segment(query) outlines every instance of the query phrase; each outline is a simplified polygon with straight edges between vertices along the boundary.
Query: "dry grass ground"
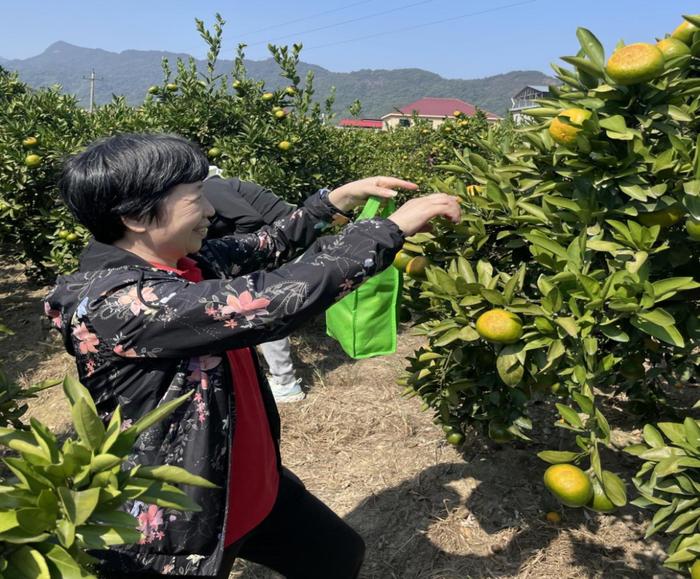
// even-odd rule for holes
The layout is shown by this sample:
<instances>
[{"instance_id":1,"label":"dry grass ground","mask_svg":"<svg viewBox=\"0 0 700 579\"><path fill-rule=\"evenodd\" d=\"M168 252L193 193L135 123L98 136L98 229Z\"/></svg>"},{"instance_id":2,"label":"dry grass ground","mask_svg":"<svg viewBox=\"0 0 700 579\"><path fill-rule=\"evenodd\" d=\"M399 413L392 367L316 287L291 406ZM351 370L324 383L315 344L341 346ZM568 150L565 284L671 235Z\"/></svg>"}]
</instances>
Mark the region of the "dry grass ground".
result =
<instances>
[{"instance_id":1,"label":"dry grass ground","mask_svg":"<svg viewBox=\"0 0 700 579\"><path fill-rule=\"evenodd\" d=\"M282 453L286 464L302 478L308 487L362 534L368 546L362 579L457 579L489 577L518 578L591 578L674 577L660 566L662 551L660 543L642 540L645 514L630 506L613 516L593 514L583 510L565 509L561 524L547 524L543 515L556 507L540 483L545 466L534 454L537 450L568 445L565 432L547 427L535 430L535 448L515 445L499 447L473 435L460 451L446 445L440 429L432 424L430 414L420 412L418 399L404 400L394 382L404 364L401 360L421 342L403 331L396 356L353 362L324 334L322 320L317 320L292 340L298 368L310 391L305 401L282 407L283 435ZM1 341L0 362L11 376L26 384L73 371L72 359L62 352L62 345L49 337L41 319L41 299L47 289L30 286L18 267L3 267L0 279L1 320L16 331L15 337ZM58 431L65 431L69 416L59 387L41 393L30 405L29 413ZM279 576L257 566L240 563L232 576L241 579L272 579ZM612 453L605 461L614 470L628 474L636 467L632 457ZM542 405L533 409L542 424L551 424L551 410ZM631 435L618 430L615 434L620 440Z\"/></svg>"}]
</instances>

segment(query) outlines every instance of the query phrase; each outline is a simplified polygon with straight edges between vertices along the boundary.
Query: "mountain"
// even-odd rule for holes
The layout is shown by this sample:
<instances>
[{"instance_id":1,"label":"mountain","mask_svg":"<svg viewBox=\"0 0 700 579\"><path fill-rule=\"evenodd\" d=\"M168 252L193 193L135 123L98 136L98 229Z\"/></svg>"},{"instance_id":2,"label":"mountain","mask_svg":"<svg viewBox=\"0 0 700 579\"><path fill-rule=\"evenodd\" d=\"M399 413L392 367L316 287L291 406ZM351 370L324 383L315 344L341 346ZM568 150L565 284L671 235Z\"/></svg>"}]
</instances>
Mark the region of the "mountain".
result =
<instances>
[{"instance_id":1,"label":"mountain","mask_svg":"<svg viewBox=\"0 0 700 579\"><path fill-rule=\"evenodd\" d=\"M314 70L316 96L321 100L328 94L332 86L336 87L335 111L344 117L355 98L362 102L361 117L377 118L397 108L423 97L450 97L459 98L497 114L504 114L510 106L510 98L527 85L547 85L557 81L539 71L515 71L480 79L465 80L444 78L434 73L416 68L389 70L360 70L348 73L335 73L316 65L300 62L298 68L299 76L304 79L308 70ZM128 50L117 53L99 49L84 48L60 41L50 45L42 54L24 59L0 59L3 68L17 71L23 81L34 87L60 84L67 93L76 94L85 106L88 101L89 84L87 78L92 70L96 72L95 99L98 104L108 102L113 94L124 95L130 104L142 102L148 86L162 83L161 60L167 57L173 69L178 58L188 60L189 54L158 51ZM258 61L246 60L248 75L252 78L265 81L267 87L274 88L282 85L287 81L280 77L277 65L272 58ZM232 60L219 60L216 72L229 73L232 68ZM206 70L205 61L197 60L198 69Z\"/></svg>"}]
</instances>

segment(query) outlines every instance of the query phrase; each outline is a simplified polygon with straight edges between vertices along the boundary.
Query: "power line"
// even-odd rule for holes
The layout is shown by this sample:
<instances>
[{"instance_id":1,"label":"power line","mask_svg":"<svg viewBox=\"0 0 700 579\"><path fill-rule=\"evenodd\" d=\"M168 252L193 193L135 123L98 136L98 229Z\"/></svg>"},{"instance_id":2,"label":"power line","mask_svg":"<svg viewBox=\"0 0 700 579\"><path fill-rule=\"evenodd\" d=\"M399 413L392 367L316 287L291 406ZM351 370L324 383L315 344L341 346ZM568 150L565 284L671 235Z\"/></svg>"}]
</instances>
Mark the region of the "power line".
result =
<instances>
[{"instance_id":1,"label":"power line","mask_svg":"<svg viewBox=\"0 0 700 579\"><path fill-rule=\"evenodd\" d=\"M363 0L337 8L317 13L285 22L268 26L255 30L249 32L248 35L258 34L257 33L284 26L330 14L351 8L356 6L372 2L375 0Z\"/></svg>"},{"instance_id":2,"label":"power line","mask_svg":"<svg viewBox=\"0 0 700 579\"><path fill-rule=\"evenodd\" d=\"M274 38L270 40L257 42L249 44L248 46L254 46L262 44L266 44L270 42L283 39L328 29L363 20L403 10L420 5L434 2L436 0L423 0L413 3L404 5L383 11L355 18L332 24L311 29Z\"/></svg>"},{"instance_id":3,"label":"power line","mask_svg":"<svg viewBox=\"0 0 700 579\"><path fill-rule=\"evenodd\" d=\"M497 7L469 13L457 16L420 24L369 35L318 45L308 47L304 46L304 51L344 44L378 37L382 37L398 33L461 19L472 16L476 16L533 3L539 0L526 0L523 1Z\"/></svg>"}]
</instances>

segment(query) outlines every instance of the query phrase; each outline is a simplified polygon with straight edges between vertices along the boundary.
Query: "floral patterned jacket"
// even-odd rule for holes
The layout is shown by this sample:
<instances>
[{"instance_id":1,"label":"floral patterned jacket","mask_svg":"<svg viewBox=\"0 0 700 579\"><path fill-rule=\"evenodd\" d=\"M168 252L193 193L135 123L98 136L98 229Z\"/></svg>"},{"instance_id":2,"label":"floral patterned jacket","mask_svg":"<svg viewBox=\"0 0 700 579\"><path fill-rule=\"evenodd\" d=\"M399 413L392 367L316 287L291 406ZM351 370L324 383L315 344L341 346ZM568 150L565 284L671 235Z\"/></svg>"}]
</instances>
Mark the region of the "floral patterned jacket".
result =
<instances>
[{"instance_id":1,"label":"floral patterned jacket","mask_svg":"<svg viewBox=\"0 0 700 579\"><path fill-rule=\"evenodd\" d=\"M201 512L185 513L135 501L127 507L139 519L142 538L139 544L98 553L105 570L123 574L148 570L164 574L215 575L221 563L229 470L229 453L236 420L233 380L225 356L225 350L249 346L283 337L342 297L368 277L389 266L404 239L395 223L380 218L350 224L338 235L317 238L307 249L309 228L319 232L330 222L334 211L329 202L316 194L291 214L256 232L206 241L199 253L192 256L204 273L205 281L191 284L174 273L157 269L130 252L94 241L84 250L78 273L59 277L44 306L54 326L61 330L67 350L75 356L80 380L90 391L105 421L120 404L125 420L133 420L160 405L193 389L194 395L171 416L142 434L135 445L131 464L174 464L218 484L220 489L183 488L202 508ZM273 437L279 439L279 419L269 387L258 367L258 373Z\"/></svg>"}]
</instances>

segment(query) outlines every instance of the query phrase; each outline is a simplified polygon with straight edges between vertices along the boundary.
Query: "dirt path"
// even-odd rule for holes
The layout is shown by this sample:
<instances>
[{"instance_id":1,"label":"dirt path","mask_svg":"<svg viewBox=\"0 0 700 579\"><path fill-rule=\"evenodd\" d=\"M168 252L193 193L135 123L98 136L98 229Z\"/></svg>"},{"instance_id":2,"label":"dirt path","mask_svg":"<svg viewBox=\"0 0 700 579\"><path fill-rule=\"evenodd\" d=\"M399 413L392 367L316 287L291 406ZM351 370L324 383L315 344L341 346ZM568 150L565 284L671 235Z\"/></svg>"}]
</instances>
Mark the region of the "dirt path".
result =
<instances>
[{"instance_id":1,"label":"dirt path","mask_svg":"<svg viewBox=\"0 0 700 579\"><path fill-rule=\"evenodd\" d=\"M404 331L396 356L353 362L324 334L320 319L293 339L299 370L311 393L304 402L282 406L283 436L282 452L285 463L305 481L306 485L361 533L367 544L366 562L361 575L362 579L457 579L489 577L520 578L590 578L675 577L660 566L663 551L656 541L643 541L644 513L630 506L614 516L594 514L583 510L565 509L562 524L552 525L544 521L544 513L556 507L540 483L545 466L535 455L536 450L559 447L564 432L546 427L534 431L535 447L495 446L475 436L459 451L445 444L440 428L432 424L430 413L421 413L418 399L404 400L394 382L403 366L402 357L411 352L420 341ZM41 299L47 288L31 288L17 267L3 267L0 279L0 318L17 333L1 342L0 361L9 375L25 384L73 371L72 359L62 352L62 345L49 337L41 319ZM65 431L69 414L60 388L53 388L30 403L30 413L57 431ZM276 574L242 562L232 576L240 579L277 578ZM628 475L637 465L629 456L607 456L605 464ZM546 417L550 410L540 406L534 411Z\"/></svg>"}]
</instances>

